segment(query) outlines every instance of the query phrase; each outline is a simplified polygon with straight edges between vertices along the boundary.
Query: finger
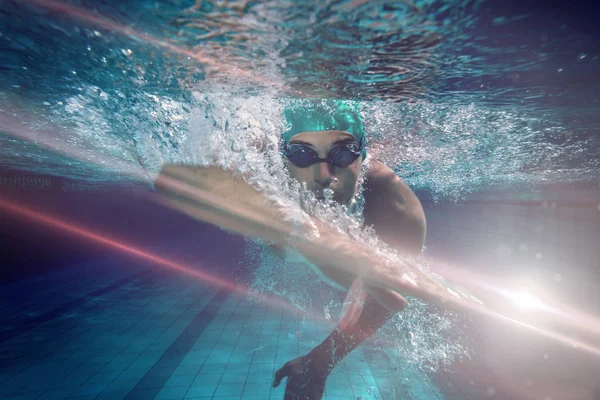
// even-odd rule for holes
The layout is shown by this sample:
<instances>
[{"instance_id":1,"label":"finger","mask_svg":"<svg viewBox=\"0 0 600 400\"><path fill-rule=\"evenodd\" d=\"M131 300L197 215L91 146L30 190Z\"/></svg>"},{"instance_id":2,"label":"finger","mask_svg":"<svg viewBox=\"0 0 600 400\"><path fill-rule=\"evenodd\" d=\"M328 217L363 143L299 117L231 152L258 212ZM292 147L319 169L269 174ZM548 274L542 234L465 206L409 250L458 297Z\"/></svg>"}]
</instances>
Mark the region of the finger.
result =
<instances>
[{"instance_id":1,"label":"finger","mask_svg":"<svg viewBox=\"0 0 600 400\"><path fill-rule=\"evenodd\" d=\"M275 374L274 380L273 383L273 387L277 387L280 383L283 378L289 376L289 363L286 363L285 365L278 370Z\"/></svg>"}]
</instances>

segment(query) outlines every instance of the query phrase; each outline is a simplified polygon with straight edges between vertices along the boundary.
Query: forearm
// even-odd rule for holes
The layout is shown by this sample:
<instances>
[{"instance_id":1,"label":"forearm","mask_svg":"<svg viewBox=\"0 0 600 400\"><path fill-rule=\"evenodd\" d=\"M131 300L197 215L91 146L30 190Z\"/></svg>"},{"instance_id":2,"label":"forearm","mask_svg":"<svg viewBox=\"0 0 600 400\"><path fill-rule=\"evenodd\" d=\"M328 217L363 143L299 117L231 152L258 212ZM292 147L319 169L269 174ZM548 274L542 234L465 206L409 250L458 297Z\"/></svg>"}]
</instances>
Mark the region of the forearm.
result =
<instances>
[{"instance_id":1,"label":"forearm","mask_svg":"<svg viewBox=\"0 0 600 400\"><path fill-rule=\"evenodd\" d=\"M367 339L374 335L394 314L385 307L376 299L371 294L366 294L363 306L357 302L352 305L360 305L362 309L357 319L351 319L347 321L342 320L332 334L319 345L311 351L310 356L317 360L316 365L323 369L323 373L328 374L335 368L342 359ZM345 316L351 315L350 309Z\"/></svg>"}]
</instances>

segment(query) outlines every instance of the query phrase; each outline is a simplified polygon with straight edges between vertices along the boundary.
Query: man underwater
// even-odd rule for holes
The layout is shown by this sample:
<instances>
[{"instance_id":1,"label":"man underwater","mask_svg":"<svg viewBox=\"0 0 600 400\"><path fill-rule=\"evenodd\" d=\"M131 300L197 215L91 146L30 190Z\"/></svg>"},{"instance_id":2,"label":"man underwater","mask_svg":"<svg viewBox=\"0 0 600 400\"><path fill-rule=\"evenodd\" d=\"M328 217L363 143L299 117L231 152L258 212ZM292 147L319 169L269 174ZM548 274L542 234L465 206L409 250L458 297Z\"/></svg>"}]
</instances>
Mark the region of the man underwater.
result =
<instances>
[{"instance_id":1,"label":"man underwater","mask_svg":"<svg viewBox=\"0 0 600 400\"><path fill-rule=\"evenodd\" d=\"M333 199L342 204L350 204L357 194L360 175L366 156L364 127L359 112L353 104L340 100L311 101L303 100L291 104L284 112L289 128L282 136L282 152L286 158L286 165L292 177L303 184L319 198L323 198L326 190L333 192ZM405 307L407 301L395 291L372 286L363 292L364 304L354 304L350 307L363 307L355 319L344 318L337 327L323 342L308 353L288 362L276 372L273 385L278 386L283 379L287 378L285 400L322 399L327 377L345 356L370 337L394 315ZM365 226L372 226L377 236L400 254L418 257L423 247L426 231L426 222L422 206L413 191L388 167L378 160L371 160L364 179L364 203L363 214ZM338 284L349 290L356 277L341 270L318 265L321 270ZM346 315L354 314L351 309Z\"/></svg>"},{"instance_id":2,"label":"man underwater","mask_svg":"<svg viewBox=\"0 0 600 400\"><path fill-rule=\"evenodd\" d=\"M378 237L398 253L408 256L418 256L423 248L426 230L426 222L421 204L411 189L382 162L373 160L362 166L366 156L364 127L359 112L353 103L335 100L314 101L300 100L290 104L284 112L288 127L282 135L281 152L291 177L303 184L319 198L325 198L331 192L333 200L345 205L351 204L358 194L360 175L363 171L363 223L373 228ZM371 336L395 314L405 308L407 302L400 293L415 295L427 301L442 300L438 286L414 268L410 269L410 279L405 279L403 271L409 271L394 265L386 266L384 261L364 245L346 238L311 216L319 231L319 237L295 243L296 248L327 278L348 290L348 299L355 297L335 330L319 345L305 355L289 361L275 373L273 385L277 386L286 378L285 400L316 400L322 398L327 377L349 353ZM157 188L174 206L193 217L241 234L271 242L278 248L286 247L291 228L261 194L232 172L215 167L164 165L156 183Z\"/></svg>"}]
</instances>

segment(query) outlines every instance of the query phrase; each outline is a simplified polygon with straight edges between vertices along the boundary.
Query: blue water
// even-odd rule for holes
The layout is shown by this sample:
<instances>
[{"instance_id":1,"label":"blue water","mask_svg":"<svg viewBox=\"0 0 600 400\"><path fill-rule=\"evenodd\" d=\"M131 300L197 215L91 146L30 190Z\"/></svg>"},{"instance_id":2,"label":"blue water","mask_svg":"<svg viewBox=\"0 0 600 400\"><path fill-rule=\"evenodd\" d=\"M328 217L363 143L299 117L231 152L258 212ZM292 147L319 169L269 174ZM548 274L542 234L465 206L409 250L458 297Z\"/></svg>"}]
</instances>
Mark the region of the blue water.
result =
<instances>
[{"instance_id":1,"label":"blue water","mask_svg":"<svg viewBox=\"0 0 600 400\"><path fill-rule=\"evenodd\" d=\"M497 1L316 1L298 2L120 1L0 1L0 191L10 187L51 187L60 192L110 192L116 184L147 189L163 162L195 162L195 154L224 143L235 154L235 137L252 138L277 134L281 121L280 109L288 99L298 97L347 98L360 102L368 134L368 153L384 161L416 191L425 205L429 223L428 255L492 271L519 274L525 269L547 286L560 282L567 300L595 309L579 299L578 284L596 284L597 254L600 164L600 79L600 31L596 22L598 10L584 3L539 5L528 1L513 4ZM127 266L127 261L83 263L1 287L5 320L2 333L0 397L29 399L198 398L282 399L282 388L270 390L273 369L317 344L331 329L303 316L301 307L313 307L326 316L340 311L330 292L319 300L301 285L278 291L285 277L303 281L307 276L269 269L268 255L260 252L242 259L256 288L269 290L299 307L298 315L289 315L157 268ZM414 348L383 345L376 340L353 353L328 381L326 398L442 399L523 398L479 377L474 385L430 368L445 357L453 360L469 346L461 332L471 329L462 319L458 327L428 315L426 307L417 307L388 327L382 338L401 334ZM50 183L21 180L22 173Z\"/></svg>"},{"instance_id":2,"label":"blue water","mask_svg":"<svg viewBox=\"0 0 600 400\"><path fill-rule=\"evenodd\" d=\"M341 97L364 100L372 152L396 169L414 188L432 193L438 198L457 197L485 188L565 182L594 182L598 177L598 138L596 112L598 104L598 31L593 19L594 11L583 4L538 6L526 3L510 6L497 2L400 2L394 3L308 2L295 6L279 2L218 4L214 3L130 1L122 2L7 2L2 2L1 85L5 113L17 112L12 107L39 117L35 129L42 132L48 122L69 130L69 140L82 145L97 155L152 167L154 160L144 159L152 146L161 158L172 157L189 129L187 119L202 100L192 96L192 92L227 92L250 96L267 93L276 98L305 97ZM85 155L84 160L65 157L20 143L3 134L2 165L97 181L115 180L115 175Z\"/></svg>"}]
</instances>

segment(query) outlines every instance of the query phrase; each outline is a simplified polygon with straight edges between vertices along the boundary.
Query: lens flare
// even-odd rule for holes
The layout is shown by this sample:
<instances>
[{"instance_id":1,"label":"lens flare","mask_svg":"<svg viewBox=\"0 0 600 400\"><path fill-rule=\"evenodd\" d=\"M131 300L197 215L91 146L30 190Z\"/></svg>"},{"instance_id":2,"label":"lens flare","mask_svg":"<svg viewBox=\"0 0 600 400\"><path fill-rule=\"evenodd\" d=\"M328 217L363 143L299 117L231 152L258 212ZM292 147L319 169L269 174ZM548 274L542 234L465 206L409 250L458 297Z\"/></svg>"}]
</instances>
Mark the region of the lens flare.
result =
<instances>
[{"instance_id":1,"label":"lens flare","mask_svg":"<svg viewBox=\"0 0 600 400\"><path fill-rule=\"evenodd\" d=\"M521 291L519 292L507 292L507 295L519 308L527 310L542 309L547 308L538 298L534 297L531 293Z\"/></svg>"},{"instance_id":2,"label":"lens flare","mask_svg":"<svg viewBox=\"0 0 600 400\"><path fill-rule=\"evenodd\" d=\"M241 295L247 295L248 293L246 286L225 280L217 276L165 258L147 251L138 248L130 244L94 232L90 230L31 209L7 200L0 198L0 208L21 216L77 236L109 247L176 271L185 273L201 280L211 285L219 286ZM291 305L275 298L271 298L257 294L253 294L254 298L263 303L272 306L277 307L292 314L296 314L299 311ZM326 322L324 318L317 315L310 316L319 322Z\"/></svg>"},{"instance_id":3,"label":"lens flare","mask_svg":"<svg viewBox=\"0 0 600 400\"><path fill-rule=\"evenodd\" d=\"M600 322L597 318L566 307L559 307L544 303L526 292L511 291L494 282L494 278L469 271L464 268L453 268L446 265L436 264L435 272L442 276L452 276L452 281L468 287L476 287L496 296L506 298L507 294L511 302L523 309L544 313L553 317L552 322L600 336ZM12 112L0 112L0 128L3 132L21 140L30 142L75 159L81 159L82 150L67 143L68 134L59 127L47 123L51 128L42 133L27 126L35 126L33 116L15 108L10 110L10 105L6 105L4 109ZM43 215L43 214L1 201L0 206L49 224L137 255L184 272L188 272L208 281L215 281L216 277L186 267L132 247ZM469 310L522 327L572 347L600 356L600 349L564 334L554 331L546 330L483 306L462 302L457 304L464 310ZM112 165L116 171L141 180L147 179L146 175L139 165L125 161L95 158L93 162L102 166ZM275 302L284 308L296 313L297 309L287 303L272 299L266 299L271 303ZM188 200L192 200L199 195L194 191L188 193L184 190L179 190L180 194L185 194ZM182 182L171 181L172 186L186 185ZM218 284L232 284L218 280ZM206 212L206 210L195 210L194 212ZM153 200L163 203L154 196ZM314 317L323 321L327 321L320 317ZM273 227L276 231L280 227Z\"/></svg>"}]
</instances>

